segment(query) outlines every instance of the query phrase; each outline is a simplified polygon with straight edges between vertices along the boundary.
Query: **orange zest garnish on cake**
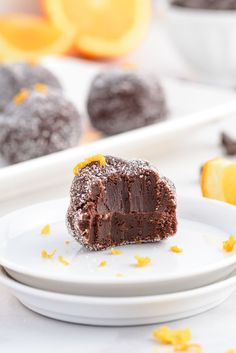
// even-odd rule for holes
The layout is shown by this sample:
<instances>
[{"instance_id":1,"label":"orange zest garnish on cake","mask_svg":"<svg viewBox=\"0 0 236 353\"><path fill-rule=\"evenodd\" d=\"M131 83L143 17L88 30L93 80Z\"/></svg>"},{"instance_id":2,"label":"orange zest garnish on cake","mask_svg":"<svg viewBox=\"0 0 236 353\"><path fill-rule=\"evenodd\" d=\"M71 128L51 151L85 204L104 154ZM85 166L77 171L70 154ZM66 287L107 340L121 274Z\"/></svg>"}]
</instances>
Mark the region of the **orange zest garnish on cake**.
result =
<instances>
[{"instance_id":1,"label":"orange zest garnish on cake","mask_svg":"<svg viewBox=\"0 0 236 353\"><path fill-rule=\"evenodd\" d=\"M234 236L232 235L231 234L227 240L223 242L223 249L227 252L232 252L234 249L236 244L236 240Z\"/></svg>"},{"instance_id":2,"label":"orange zest garnish on cake","mask_svg":"<svg viewBox=\"0 0 236 353\"><path fill-rule=\"evenodd\" d=\"M58 256L58 261L64 265L65 266L67 266L71 263L69 261L65 260L63 256L59 255L61 256Z\"/></svg>"},{"instance_id":3,"label":"orange zest garnish on cake","mask_svg":"<svg viewBox=\"0 0 236 353\"><path fill-rule=\"evenodd\" d=\"M48 86L46 84L40 83L38 83L34 85L34 90L41 93L47 93L48 91Z\"/></svg>"},{"instance_id":4,"label":"orange zest garnish on cake","mask_svg":"<svg viewBox=\"0 0 236 353\"><path fill-rule=\"evenodd\" d=\"M44 248L41 252L41 257L47 259L52 259L56 253L57 252L56 248L52 253L48 253Z\"/></svg>"},{"instance_id":5,"label":"orange zest garnish on cake","mask_svg":"<svg viewBox=\"0 0 236 353\"><path fill-rule=\"evenodd\" d=\"M25 89L21 89L13 98L12 101L16 104L21 104L27 99L29 95L29 91Z\"/></svg>"},{"instance_id":6,"label":"orange zest garnish on cake","mask_svg":"<svg viewBox=\"0 0 236 353\"><path fill-rule=\"evenodd\" d=\"M46 224L41 230L41 235L46 236L48 236L50 234L51 230L51 228L49 224Z\"/></svg>"},{"instance_id":7,"label":"orange zest garnish on cake","mask_svg":"<svg viewBox=\"0 0 236 353\"><path fill-rule=\"evenodd\" d=\"M147 257L141 257L143 256L136 255L135 258L136 262L137 260L136 267L145 267L149 265L150 265L151 261L151 259L150 258L146 256Z\"/></svg>"},{"instance_id":8,"label":"orange zest garnish on cake","mask_svg":"<svg viewBox=\"0 0 236 353\"><path fill-rule=\"evenodd\" d=\"M183 251L182 248L179 247L175 245L170 247L170 251L176 253L181 253Z\"/></svg>"},{"instance_id":9,"label":"orange zest garnish on cake","mask_svg":"<svg viewBox=\"0 0 236 353\"><path fill-rule=\"evenodd\" d=\"M107 262L103 260L102 260L99 265L99 267L106 267L107 266Z\"/></svg>"},{"instance_id":10,"label":"orange zest garnish on cake","mask_svg":"<svg viewBox=\"0 0 236 353\"><path fill-rule=\"evenodd\" d=\"M99 154L87 158L83 161L79 163L74 167L73 171L75 175L78 175L80 170L91 163L95 162L99 162L100 166L102 167L106 165L106 160L104 156L100 154Z\"/></svg>"},{"instance_id":11,"label":"orange zest garnish on cake","mask_svg":"<svg viewBox=\"0 0 236 353\"><path fill-rule=\"evenodd\" d=\"M122 251L118 249L112 248L111 249L111 255L118 255L122 254Z\"/></svg>"}]
</instances>

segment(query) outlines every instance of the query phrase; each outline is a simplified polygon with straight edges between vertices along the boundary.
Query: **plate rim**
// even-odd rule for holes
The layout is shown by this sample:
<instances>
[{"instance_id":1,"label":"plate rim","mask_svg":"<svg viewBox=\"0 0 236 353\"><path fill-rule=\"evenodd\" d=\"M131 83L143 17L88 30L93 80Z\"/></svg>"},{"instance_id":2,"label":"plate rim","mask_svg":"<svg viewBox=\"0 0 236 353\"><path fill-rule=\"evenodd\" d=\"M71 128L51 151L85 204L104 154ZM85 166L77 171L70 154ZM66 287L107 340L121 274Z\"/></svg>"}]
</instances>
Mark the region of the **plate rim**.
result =
<instances>
[{"instance_id":1,"label":"plate rim","mask_svg":"<svg viewBox=\"0 0 236 353\"><path fill-rule=\"evenodd\" d=\"M175 281L185 280L190 277L193 279L196 277L201 276L207 273L209 274L220 269L224 269L231 266L236 265L236 252L230 256L215 263L207 266L207 270L203 268L185 272L181 274L176 273L172 274L166 274L158 277L147 277L137 278L124 277L118 278L114 277L105 278L98 275L94 278L87 277L82 275L78 276L75 275L61 279L60 274L47 274L44 272L32 270L4 258L0 251L0 265L13 272L26 276L48 281L52 281L60 283L67 283L79 285L79 284L88 285L114 285L118 286L126 283L138 285L147 283L151 284L160 282L163 283ZM236 212L236 208L229 204L219 201L197 196L177 195L177 202L191 202L195 204L196 202L207 203L210 205L218 205L217 207L227 208L232 211ZM62 198L54 199L43 202L33 204L14 211L0 218L0 223L5 220L13 217L19 212L26 212L31 208L57 202L63 203L64 202L68 204L68 197L66 198Z\"/></svg>"},{"instance_id":2,"label":"plate rim","mask_svg":"<svg viewBox=\"0 0 236 353\"><path fill-rule=\"evenodd\" d=\"M17 291L27 295L39 296L43 299L53 299L61 302L68 301L75 303L79 301L82 301L87 304L124 305L150 304L159 302L170 302L174 300L180 300L189 299L198 295L205 295L213 292L217 290L231 289L233 293L236 289L236 271L234 270L227 278L207 285L192 289L176 292L161 294L126 297L104 297L73 294L61 293L55 291L45 290L29 286L16 280L8 275L5 270L4 267L0 266L0 283L14 291Z\"/></svg>"}]
</instances>

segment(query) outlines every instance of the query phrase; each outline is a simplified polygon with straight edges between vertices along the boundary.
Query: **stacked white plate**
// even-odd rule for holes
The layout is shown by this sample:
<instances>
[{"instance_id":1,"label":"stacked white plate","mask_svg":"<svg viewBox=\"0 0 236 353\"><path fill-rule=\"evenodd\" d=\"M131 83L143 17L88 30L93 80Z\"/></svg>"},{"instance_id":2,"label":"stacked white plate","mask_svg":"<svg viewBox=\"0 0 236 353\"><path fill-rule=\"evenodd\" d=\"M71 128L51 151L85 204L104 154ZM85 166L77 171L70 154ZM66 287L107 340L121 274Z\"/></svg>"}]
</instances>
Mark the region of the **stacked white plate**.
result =
<instances>
[{"instance_id":1,"label":"stacked white plate","mask_svg":"<svg viewBox=\"0 0 236 353\"><path fill-rule=\"evenodd\" d=\"M112 255L110 250L98 252L90 252L84 249L69 236L65 224L65 216L68 205L68 199L55 200L21 209L0 219L1 240L0 245L0 282L8 287L17 298L27 307L34 311L49 317L71 322L96 325L130 325L158 323L194 315L209 309L224 301L236 288L236 256L235 252L226 253L222 248L223 241L236 230L236 208L226 204L201 198L178 197L178 217L179 223L177 235L158 244L141 244L119 247L121 255ZM151 265L144 267L136 267L135 255L148 256L151 260ZM50 259L46 259L41 256L42 249L52 254L56 250L55 255ZM41 230L46 224L50 224L50 234L42 235ZM183 251L179 253L172 253L169 248L174 245L179 246ZM58 260L61 255L68 265ZM106 266L100 266L101 262L106 262Z\"/></svg>"}]
</instances>

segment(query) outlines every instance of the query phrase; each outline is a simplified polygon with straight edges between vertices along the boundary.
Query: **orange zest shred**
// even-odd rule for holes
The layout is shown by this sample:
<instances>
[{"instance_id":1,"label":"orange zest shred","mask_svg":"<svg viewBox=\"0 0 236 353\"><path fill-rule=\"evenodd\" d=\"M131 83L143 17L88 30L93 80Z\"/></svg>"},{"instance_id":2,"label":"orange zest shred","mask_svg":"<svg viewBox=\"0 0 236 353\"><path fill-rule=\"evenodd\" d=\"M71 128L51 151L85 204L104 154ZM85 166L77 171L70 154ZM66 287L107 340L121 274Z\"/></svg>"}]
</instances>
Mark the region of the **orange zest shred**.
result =
<instances>
[{"instance_id":1,"label":"orange zest shred","mask_svg":"<svg viewBox=\"0 0 236 353\"><path fill-rule=\"evenodd\" d=\"M51 228L49 224L46 224L41 230L41 235L46 236L48 236L50 234L51 230Z\"/></svg>"},{"instance_id":2,"label":"orange zest shred","mask_svg":"<svg viewBox=\"0 0 236 353\"><path fill-rule=\"evenodd\" d=\"M121 62L120 65L123 69L128 70L135 70L137 67L138 66L134 63L130 61L123 61L125 62Z\"/></svg>"},{"instance_id":3,"label":"orange zest shred","mask_svg":"<svg viewBox=\"0 0 236 353\"><path fill-rule=\"evenodd\" d=\"M153 353L160 353L160 350L155 347L153 349Z\"/></svg>"},{"instance_id":4,"label":"orange zest shred","mask_svg":"<svg viewBox=\"0 0 236 353\"><path fill-rule=\"evenodd\" d=\"M151 261L151 259L150 258L146 256L147 257L141 257L143 256L136 255L135 258L136 262L137 260L136 267L145 267L149 265L150 265Z\"/></svg>"},{"instance_id":5,"label":"orange zest shred","mask_svg":"<svg viewBox=\"0 0 236 353\"><path fill-rule=\"evenodd\" d=\"M184 343L186 344L182 344L174 346L174 351L177 352L183 352L190 351L194 353L203 353L201 345L193 343Z\"/></svg>"},{"instance_id":6,"label":"orange zest shred","mask_svg":"<svg viewBox=\"0 0 236 353\"><path fill-rule=\"evenodd\" d=\"M36 83L34 86L34 90L41 93L47 93L48 91L48 86L46 84L40 83Z\"/></svg>"},{"instance_id":7,"label":"orange zest shred","mask_svg":"<svg viewBox=\"0 0 236 353\"><path fill-rule=\"evenodd\" d=\"M106 267L107 266L107 262L103 260L102 260L99 265L99 267Z\"/></svg>"},{"instance_id":8,"label":"orange zest shred","mask_svg":"<svg viewBox=\"0 0 236 353\"><path fill-rule=\"evenodd\" d=\"M38 58L31 58L27 60L26 60L28 64L32 66L36 66L40 64L40 59Z\"/></svg>"},{"instance_id":9,"label":"orange zest shred","mask_svg":"<svg viewBox=\"0 0 236 353\"><path fill-rule=\"evenodd\" d=\"M190 343L192 336L190 328L172 330L168 327L167 326L163 326L153 331L153 336L155 340L162 344L172 345L173 349L173 352L186 352L203 353L201 345L200 345L196 343Z\"/></svg>"},{"instance_id":10,"label":"orange zest shred","mask_svg":"<svg viewBox=\"0 0 236 353\"><path fill-rule=\"evenodd\" d=\"M188 343L191 339L191 331L189 328L173 330L166 326L163 326L153 331L153 337L159 342L163 344L171 344L175 346L180 345L182 345Z\"/></svg>"},{"instance_id":11,"label":"orange zest shred","mask_svg":"<svg viewBox=\"0 0 236 353\"><path fill-rule=\"evenodd\" d=\"M21 89L13 98L12 101L16 104L21 104L27 99L29 95L29 91L25 89Z\"/></svg>"},{"instance_id":12,"label":"orange zest shred","mask_svg":"<svg viewBox=\"0 0 236 353\"><path fill-rule=\"evenodd\" d=\"M102 167L106 165L106 160L104 156L100 154L86 158L84 161L78 163L74 168L73 171L75 175L78 175L80 170L86 166L93 162L99 162L100 166Z\"/></svg>"},{"instance_id":13,"label":"orange zest shred","mask_svg":"<svg viewBox=\"0 0 236 353\"><path fill-rule=\"evenodd\" d=\"M123 273L117 273L116 276L117 278L121 278L125 276L124 275Z\"/></svg>"},{"instance_id":14,"label":"orange zest shred","mask_svg":"<svg viewBox=\"0 0 236 353\"><path fill-rule=\"evenodd\" d=\"M171 252L178 253L180 253L184 250L183 249L177 246L171 246L170 249Z\"/></svg>"},{"instance_id":15,"label":"orange zest shred","mask_svg":"<svg viewBox=\"0 0 236 353\"><path fill-rule=\"evenodd\" d=\"M118 249L112 248L111 249L111 255L118 255L122 254L122 251Z\"/></svg>"},{"instance_id":16,"label":"orange zest shred","mask_svg":"<svg viewBox=\"0 0 236 353\"><path fill-rule=\"evenodd\" d=\"M64 259L64 257L60 255L59 257L58 255L58 261L64 265L67 266L71 263L70 262Z\"/></svg>"},{"instance_id":17,"label":"orange zest shred","mask_svg":"<svg viewBox=\"0 0 236 353\"><path fill-rule=\"evenodd\" d=\"M232 235L231 234L227 240L223 242L223 249L227 252L231 252L233 251L236 244L236 240L234 236Z\"/></svg>"},{"instance_id":18,"label":"orange zest shred","mask_svg":"<svg viewBox=\"0 0 236 353\"><path fill-rule=\"evenodd\" d=\"M63 242L67 245L69 245L71 241L70 240L66 240Z\"/></svg>"},{"instance_id":19,"label":"orange zest shred","mask_svg":"<svg viewBox=\"0 0 236 353\"><path fill-rule=\"evenodd\" d=\"M52 253L48 253L44 248L41 252L41 257L45 259L52 259L56 253L57 252L56 248Z\"/></svg>"}]
</instances>

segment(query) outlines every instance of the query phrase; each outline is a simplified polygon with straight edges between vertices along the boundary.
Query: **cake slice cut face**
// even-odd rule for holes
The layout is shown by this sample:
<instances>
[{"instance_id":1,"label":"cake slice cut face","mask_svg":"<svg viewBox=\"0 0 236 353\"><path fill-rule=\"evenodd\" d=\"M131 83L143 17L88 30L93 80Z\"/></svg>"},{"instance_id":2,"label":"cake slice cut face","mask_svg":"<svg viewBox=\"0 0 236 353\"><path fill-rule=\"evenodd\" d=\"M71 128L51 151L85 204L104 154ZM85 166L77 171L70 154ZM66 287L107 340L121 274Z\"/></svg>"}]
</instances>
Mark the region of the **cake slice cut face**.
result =
<instances>
[{"instance_id":1,"label":"cake slice cut face","mask_svg":"<svg viewBox=\"0 0 236 353\"><path fill-rule=\"evenodd\" d=\"M67 221L68 229L75 239L90 250L102 250L112 246L116 246L126 244L133 244L139 242L156 242L166 238L175 234L177 229L175 187L167 178L160 176L159 172L146 161L135 160L129 161L109 156L105 156L102 161L94 159L83 166L78 170L72 184L70 205L67 214Z\"/></svg>"}]
</instances>

